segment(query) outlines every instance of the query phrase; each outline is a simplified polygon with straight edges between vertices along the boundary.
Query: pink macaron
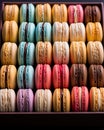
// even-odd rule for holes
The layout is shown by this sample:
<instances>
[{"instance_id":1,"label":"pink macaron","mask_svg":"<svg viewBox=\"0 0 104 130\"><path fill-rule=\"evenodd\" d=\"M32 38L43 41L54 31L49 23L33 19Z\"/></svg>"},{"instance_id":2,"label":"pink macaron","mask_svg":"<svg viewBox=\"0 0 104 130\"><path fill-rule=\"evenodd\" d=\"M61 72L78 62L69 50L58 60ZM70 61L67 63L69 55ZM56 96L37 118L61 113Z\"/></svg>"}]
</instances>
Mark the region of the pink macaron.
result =
<instances>
[{"instance_id":1,"label":"pink macaron","mask_svg":"<svg viewBox=\"0 0 104 130\"><path fill-rule=\"evenodd\" d=\"M34 95L32 89L19 89L17 92L17 110L20 112L32 112L33 111L33 107Z\"/></svg>"},{"instance_id":2,"label":"pink macaron","mask_svg":"<svg viewBox=\"0 0 104 130\"><path fill-rule=\"evenodd\" d=\"M68 8L68 18L69 24L73 23L82 22L84 21L84 11L82 5L78 4L79 5L69 5Z\"/></svg>"},{"instance_id":3,"label":"pink macaron","mask_svg":"<svg viewBox=\"0 0 104 130\"><path fill-rule=\"evenodd\" d=\"M51 68L49 64L37 64L36 68L35 69L35 85L36 89L42 89L42 88L46 89L50 89L51 87Z\"/></svg>"},{"instance_id":4,"label":"pink macaron","mask_svg":"<svg viewBox=\"0 0 104 130\"><path fill-rule=\"evenodd\" d=\"M60 64L56 64L53 66L52 73L53 87L56 88L69 88L69 69L67 64L63 64L59 65Z\"/></svg>"},{"instance_id":5,"label":"pink macaron","mask_svg":"<svg viewBox=\"0 0 104 130\"><path fill-rule=\"evenodd\" d=\"M88 111L89 103L89 92L87 86L73 86L72 90L71 91L71 105L72 111L78 112L82 111L83 112L87 112Z\"/></svg>"}]
</instances>

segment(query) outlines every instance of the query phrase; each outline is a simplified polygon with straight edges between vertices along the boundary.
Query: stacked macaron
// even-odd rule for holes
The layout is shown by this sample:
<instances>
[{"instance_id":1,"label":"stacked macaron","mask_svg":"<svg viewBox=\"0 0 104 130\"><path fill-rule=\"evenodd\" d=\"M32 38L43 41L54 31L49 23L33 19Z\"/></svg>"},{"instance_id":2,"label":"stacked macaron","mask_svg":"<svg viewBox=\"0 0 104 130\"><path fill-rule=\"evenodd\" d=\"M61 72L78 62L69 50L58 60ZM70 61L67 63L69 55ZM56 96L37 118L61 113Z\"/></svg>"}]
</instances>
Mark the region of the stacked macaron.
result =
<instances>
[{"instance_id":1,"label":"stacked macaron","mask_svg":"<svg viewBox=\"0 0 104 130\"><path fill-rule=\"evenodd\" d=\"M16 69L17 63L17 52L18 46L17 48L18 38L18 32L19 14L19 9L18 5L15 4L11 5L8 4L4 6L3 14L3 18L2 35L2 41L3 43L0 49L1 49L0 54L1 63L0 74L0 111L8 112L9 111L11 112L16 111L16 93L17 79L17 67Z\"/></svg>"},{"instance_id":2,"label":"stacked macaron","mask_svg":"<svg viewBox=\"0 0 104 130\"><path fill-rule=\"evenodd\" d=\"M70 71L70 76L71 94L71 110L74 111L78 112L81 111L88 111L89 101L89 93L87 85L87 67L86 65L87 61L86 44L85 45L86 39L86 32L84 22L84 10L82 5L81 4L77 4L75 5L69 5L68 8L68 20L70 27L70 60L71 64Z\"/></svg>"},{"instance_id":3,"label":"stacked macaron","mask_svg":"<svg viewBox=\"0 0 104 130\"><path fill-rule=\"evenodd\" d=\"M18 88L17 93L17 111L22 112L32 112L34 107L33 105L34 103L34 90L33 92L34 86L34 74L35 56L35 5L31 3L26 4L22 3L20 7L19 20L20 24L19 29L19 33L18 38L19 42L18 51L18 63L17 80L17 84Z\"/></svg>"},{"instance_id":4,"label":"stacked macaron","mask_svg":"<svg viewBox=\"0 0 104 130\"><path fill-rule=\"evenodd\" d=\"M69 81L69 66L68 68L69 62L69 26L67 20L68 22L67 10L67 6L64 4L54 4L52 7L52 26L53 30L52 35L53 48L52 53L53 58L52 75L53 94L53 111L56 112L69 112L70 110L70 98Z\"/></svg>"},{"instance_id":5,"label":"stacked macaron","mask_svg":"<svg viewBox=\"0 0 104 130\"><path fill-rule=\"evenodd\" d=\"M104 70L103 66L104 56L103 43L102 45L103 35L103 31L101 23L101 12L99 7L95 5L92 6L88 5L87 7L86 5L84 12L85 10L85 17L86 31L87 51L88 69L88 81L90 93L90 111L104 111L103 98L104 89L103 91L104 84Z\"/></svg>"},{"instance_id":6,"label":"stacked macaron","mask_svg":"<svg viewBox=\"0 0 104 130\"><path fill-rule=\"evenodd\" d=\"M52 110L52 98L51 83L51 74L52 56L52 43L51 45L52 39L52 35L51 18L51 5L47 3L43 3L45 4L37 4L36 7L36 54L36 59L35 76L35 86L34 103L34 108L36 112L51 112Z\"/></svg>"}]
</instances>

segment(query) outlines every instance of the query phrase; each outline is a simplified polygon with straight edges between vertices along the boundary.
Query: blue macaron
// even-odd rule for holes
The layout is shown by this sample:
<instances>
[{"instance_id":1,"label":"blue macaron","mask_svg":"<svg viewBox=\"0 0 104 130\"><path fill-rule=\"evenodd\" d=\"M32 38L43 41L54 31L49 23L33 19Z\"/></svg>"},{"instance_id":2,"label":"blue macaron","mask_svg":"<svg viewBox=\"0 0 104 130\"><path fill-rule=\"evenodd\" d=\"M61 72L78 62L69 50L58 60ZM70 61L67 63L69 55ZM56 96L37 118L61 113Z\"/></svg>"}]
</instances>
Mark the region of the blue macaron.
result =
<instances>
[{"instance_id":1,"label":"blue macaron","mask_svg":"<svg viewBox=\"0 0 104 130\"><path fill-rule=\"evenodd\" d=\"M42 41L45 42L46 41L51 42L51 37L52 33L51 24L48 22L39 22L36 27L36 42Z\"/></svg>"},{"instance_id":2,"label":"blue macaron","mask_svg":"<svg viewBox=\"0 0 104 130\"><path fill-rule=\"evenodd\" d=\"M36 13L35 9L35 5L31 3L27 3L29 4L22 4L20 7L20 23L25 22L30 22L34 23L35 21L35 11Z\"/></svg>"},{"instance_id":3,"label":"blue macaron","mask_svg":"<svg viewBox=\"0 0 104 130\"><path fill-rule=\"evenodd\" d=\"M20 24L19 31L19 42L33 42L34 44L35 40L35 24L33 23L29 23L31 22L27 23L29 22L23 22Z\"/></svg>"},{"instance_id":4,"label":"blue macaron","mask_svg":"<svg viewBox=\"0 0 104 130\"><path fill-rule=\"evenodd\" d=\"M19 67L17 73L17 83L19 90L21 88L22 89L26 88L27 90L28 88L33 89L34 87L34 70L33 66L29 65L25 66L26 65L22 65L20 66Z\"/></svg>"},{"instance_id":5,"label":"blue macaron","mask_svg":"<svg viewBox=\"0 0 104 130\"><path fill-rule=\"evenodd\" d=\"M18 51L18 64L21 65L34 65L35 59L35 44L34 43L26 42L22 42L19 44Z\"/></svg>"}]
</instances>

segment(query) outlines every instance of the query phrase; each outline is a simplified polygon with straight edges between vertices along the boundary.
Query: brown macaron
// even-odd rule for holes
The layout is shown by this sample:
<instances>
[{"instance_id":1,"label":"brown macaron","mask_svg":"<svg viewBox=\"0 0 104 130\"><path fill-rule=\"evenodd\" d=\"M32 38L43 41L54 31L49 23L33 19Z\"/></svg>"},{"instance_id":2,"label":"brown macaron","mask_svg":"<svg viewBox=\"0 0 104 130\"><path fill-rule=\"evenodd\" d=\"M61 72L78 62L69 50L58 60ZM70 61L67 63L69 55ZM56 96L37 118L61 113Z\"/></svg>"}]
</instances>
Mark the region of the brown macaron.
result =
<instances>
[{"instance_id":1,"label":"brown macaron","mask_svg":"<svg viewBox=\"0 0 104 130\"><path fill-rule=\"evenodd\" d=\"M96 86L97 87L104 87L104 69L102 65L90 65L89 70L88 68L89 82L90 87Z\"/></svg>"},{"instance_id":2,"label":"brown macaron","mask_svg":"<svg viewBox=\"0 0 104 130\"><path fill-rule=\"evenodd\" d=\"M70 69L70 79L71 87L76 86L87 86L87 68L85 64L72 64L71 68Z\"/></svg>"}]
</instances>

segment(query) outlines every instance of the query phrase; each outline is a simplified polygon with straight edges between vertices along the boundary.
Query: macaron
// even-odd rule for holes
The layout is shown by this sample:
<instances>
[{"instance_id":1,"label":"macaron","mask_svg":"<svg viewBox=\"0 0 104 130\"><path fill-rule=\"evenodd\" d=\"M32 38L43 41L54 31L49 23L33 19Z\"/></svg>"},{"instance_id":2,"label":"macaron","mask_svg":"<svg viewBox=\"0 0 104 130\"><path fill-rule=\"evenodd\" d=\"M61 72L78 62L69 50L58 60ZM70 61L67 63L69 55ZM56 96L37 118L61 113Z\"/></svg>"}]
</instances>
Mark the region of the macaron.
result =
<instances>
[{"instance_id":1,"label":"macaron","mask_svg":"<svg viewBox=\"0 0 104 130\"><path fill-rule=\"evenodd\" d=\"M52 69L52 73L53 87L54 89L59 88L69 88L69 68L67 64L63 64L59 65L60 64L54 64Z\"/></svg>"},{"instance_id":2,"label":"macaron","mask_svg":"<svg viewBox=\"0 0 104 130\"><path fill-rule=\"evenodd\" d=\"M51 112L52 110L52 93L50 89L37 89L34 95L34 104L35 112Z\"/></svg>"},{"instance_id":3,"label":"macaron","mask_svg":"<svg viewBox=\"0 0 104 130\"><path fill-rule=\"evenodd\" d=\"M41 42L37 42L36 46L36 50L35 53L36 51L35 57L36 55L36 63L39 64L47 64L51 65L52 61L52 44L50 42L46 42L40 41Z\"/></svg>"},{"instance_id":4,"label":"macaron","mask_svg":"<svg viewBox=\"0 0 104 130\"><path fill-rule=\"evenodd\" d=\"M51 77L52 79L51 74L51 66L48 64L37 64L37 65L35 69L35 85L36 89L51 89Z\"/></svg>"},{"instance_id":5,"label":"macaron","mask_svg":"<svg viewBox=\"0 0 104 130\"><path fill-rule=\"evenodd\" d=\"M89 80L88 78L89 82L89 86L91 87L95 86L96 87L104 87L104 70L103 65L95 65L93 64L89 66L88 70L88 74Z\"/></svg>"},{"instance_id":6,"label":"macaron","mask_svg":"<svg viewBox=\"0 0 104 130\"><path fill-rule=\"evenodd\" d=\"M52 28L52 32L53 42L59 41L64 42L69 42L69 35L70 37L69 32L69 26L67 22L61 22L63 23L59 22L54 22Z\"/></svg>"},{"instance_id":7,"label":"macaron","mask_svg":"<svg viewBox=\"0 0 104 130\"><path fill-rule=\"evenodd\" d=\"M3 13L3 22L8 21L12 21L13 20L17 23L19 23L19 6L16 4L7 4L4 6Z\"/></svg>"},{"instance_id":8,"label":"macaron","mask_svg":"<svg viewBox=\"0 0 104 130\"><path fill-rule=\"evenodd\" d=\"M18 23L17 25L16 21L12 21L14 20L10 21L6 21L3 23L2 32L2 41L5 42L12 42L17 43L18 39Z\"/></svg>"},{"instance_id":9,"label":"macaron","mask_svg":"<svg viewBox=\"0 0 104 130\"><path fill-rule=\"evenodd\" d=\"M30 22L34 23L35 21L35 14L36 12L35 5L31 3L23 3L22 5L21 3L20 10L20 23L25 22Z\"/></svg>"},{"instance_id":10,"label":"macaron","mask_svg":"<svg viewBox=\"0 0 104 130\"><path fill-rule=\"evenodd\" d=\"M81 4L78 4L74 5L69 5L68 8L68 20L69 24L74 23L82 22L83 24L84 20L84 10L82 5Z\"/></svg>"},{"instance_id":11,"label":"macaron","mask_svg":"<svg viewBox=\"0 0 104 130\"><path fill-rule=\"evenodd\" d=\"M52 28L50 23L48 22L39 22L36 26L36 42L43 41L44 42L48 41L46 42L51 42L52 38L51 34L52 36Z\"/></svg>"},{"instance_id":12,"label":"macaron","mask_svg":"<svg viewBox=\"0 0 104 130\"><path fill-rule=\"evenodd\" d=\"M87 86L73 86L73 87L71 91L71 107L73 112L87 112L89 107L89 92Z\"/></svg>"},{"instance_id":13,"label":"macaron","mask_svg":"<svg viewBox=\"0 0 104 130\"><path fill-rule=\"evenodd\" d=\"M34 100L34 94L32 90L30 89L18 89L17 94L16 100L17 110L19 112L33 112Z\"/></svg>"},{"instance_id":14,"label":"macaron","mask_svg":"<svg viewBox=\"0 0 104 130\"><path fill-rule=\"evenodd\" d=\"M0 69L0 88L2 89L6 88L10 89L14 89L15 91L17 84L17 70L16 66L12 65L2 65Z\"/></svg>"},{"instance_id":15,"label":"macaron","mask_svg":"<svg viewBox=\"0 0 104 130\"><path fill-rule=\"evenodd\" d=\"M53 24L55 22L67 22L68 20L67 6L66 4L62 3L58 4L53 4L52 9L52 20Z\"/></svg>"},{"instance_id":16,"label":"macaron","mask_svg":"<svg viewBox=\"0 0 104 130\"><path fill-rule=\"evenodd\" d=\"M36 7L36 23L38 24L40 22L47 22L51 23L52 22L51 13L51 5L49 3L46 3L42 4L37 4Z\"/></svg>"},{"instance_id":17,"label":"macaron","mask_svg":"<svg viewBox=\"0 0 104 130\"><path fill-rule=\"evenodd\" d=\"M90 90L90 111L95 112L99 112L101 108L102 105L100 104L102 104L101 101L102 98L101 93L99 88L95 87L91 87ZM104 109L104 108L103 107L103 109Z\"/></svg>"},{"instance_id":18,"label":"macaron","mask_svg":"<svg viewBox=\"0 0 104 130\"><path fill-rule=\"evenodd\" d=\"M70 53L70 60L72 64L86 64L87 62L87 55L86 46L85 42L81 41L73 41L74 42L71 42L69 50L70 49L69 51Z\"/></svg>"},{"instance_id":19,"label":"macaron","mask_svg":"<svg viewBox=\"0 0 104 130\"><path fill-rule=\"evenodd\" d=\"M89 41L87 44L87 53L88 63L91 64L103 64L104 58L104 53L103 44L99 41Z\"/></svg>"},{"instance_id":20,"label":"macaron","mask_svg":"<svg viewBox=\"0 0 104 130\"><path fill-rule=\"evenodd\" d=\"M1 61L1 65L17 65L17 50L18 48L16 43L6 42L4 42L1 47L1 53L0 51Z\"/></svg>"},{"instance_id":21,"label":"macaron","mask_svg":"<svg viewBox=\"0 0 104 130\"><path fill-rule=\"evenodd\" d=\"M22 22L19 27L19 43L22 42L33 42L34 44L35 40L35 24L30 22Z\"/></svg>"},{"instance_id":22,"label":"macaron","mask_svg":"<svg viewBox=\"0 0 104 130\"><path fill-rule=\"evenodd\" d=\"M19 89L29 89L27 88L33 89L34 87L34 70L33 66L29 65L24 66L26 65L22 65L18 67L17 76L17 85Z\"/></svg>"},{"instance_id":23,"label":"macaron","mask_svg":"<svg viewBox=\"0 0 104 130\"><path fill-rule=\"evenodd\" d=\"M54 42L53 45L53 53L52 51L53 55L52 53L53 59L54 64L68 64L69 62L69 46L68 42L66 42L56 41L58 42Z\"/></svg>"},{"instance_id":24,"label":"macaron","mask_svg":"<svg viewBox=\"0 0 104 130\"><path fill-rule=\"evenodd\" d=\"M5 88L6 89L0 89L0 112L15 112L16 110L16 94L14 90L13 89L9 89Z\"/></svg>"},{"instance_id":25,"label":"macaron","mask_svg":"<svg viewBox=\"0 0 104 130\"><path fill-rule=\"evenodd\" d=\"M79 42L77 41L81 41L85 42L86 40L86 31L84 23L80 22L76 23L71 23L69 27L70 37L70 42L76 41Z\"/></svg>"},{"instance_id":26,"label":"macaron","mask_svg":"<svg viewBox=\"0 0 104 130\"><path fill-rule=\"evenodd\" d=\"M32 67L35 63L35 44L30 42L20 42L20 43L18 47L18 53L17 51L18 55L18 64L21 65L32 65Z\"/></svg>"},{"instance_id":27,"label":"macaron","mask_svg":"<svg viewBox=\"0 0 104 130\"><path fill-rule=\"evenodd\" d=\"M84 64L72 64L70 68L70 81L71 87L76 86L87 86L87 75L88 77L87 70L87 66Z\"/></svg>"},{"instance_id":28,"label":"macaron","mask_svg":"<svg viewBox=\"0 0 104 130\"><path fill-rule=\"evenodd\" d=\"M60 89L62 88L56 88L55 90L54 88L53 95L53 111L56 112L70 112L71 107L70 106L71 101L70 100L70 90L66 88Z\"/></svg>"},{"instance_id":29,"label":"macaron","mask_svg":"<svg viewBox=\"0 0 104 130\"><path fill-rule=\"evenodd\" d=\"M92 41L98 41L102 42L103 36L103 31L102 26L100 22L88 22L86 25L86 38L87 42Z\"/></svg>"},{"instance_id":30,"label":"macaron","mask_svg":"<svg viewBox=\"0 0 104 130\"><path fill-rule=\"evenodd\" d=\"M101 13L100 9L98 5L87 5L84 10L84 19L86 20L84 20L86 24L89 22L100 22L101 20Z\"/></svg>"},{"instance_id":31,"label":"macaron","mask_svg":"<svg viewBox=\"0 0 104 130\"><path fill-rule=\"evenodd\" d=\"M104 88L102 87L98 88L100 89L100 97L101 95L100 102L101 102L100 111L103 111L104 113Z\"/></svg>"}]
</instances>

